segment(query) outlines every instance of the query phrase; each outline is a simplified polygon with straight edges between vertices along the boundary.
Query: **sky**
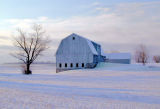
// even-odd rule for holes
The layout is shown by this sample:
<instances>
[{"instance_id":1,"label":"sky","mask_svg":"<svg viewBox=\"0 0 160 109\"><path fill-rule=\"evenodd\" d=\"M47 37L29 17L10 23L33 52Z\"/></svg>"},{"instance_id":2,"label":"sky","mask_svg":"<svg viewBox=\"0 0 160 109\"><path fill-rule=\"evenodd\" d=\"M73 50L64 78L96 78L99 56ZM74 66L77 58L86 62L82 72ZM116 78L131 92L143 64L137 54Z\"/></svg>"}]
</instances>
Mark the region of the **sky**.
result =
<instances>
[{"instance_id":1,"label":"sky","mask_svg":"<svg viewBox=\"0 0 160 109\"><path fill-rule=\"evenodd\" d=\"M17 51L13 46L13 37L16 33L16 29L20 28L25 31L30 31L31 26L35 23L42 25L47 35L49 35L52 40L50 49L45 52L43 57L39 57L40 61L50 61L55 62L55 53L61 40L71 34L76 33L89 39L101 44L102 48L105 53L114 52L128 52L132 53L132 57L134 57L134 53L138 45L142 44L146 46L149 56L151 57L154 55L160 55L160 18L160 0L0 0L0 58L0 63L5 63L16 62L17 60L9 54Z\"/></svg>"}]
</instances>

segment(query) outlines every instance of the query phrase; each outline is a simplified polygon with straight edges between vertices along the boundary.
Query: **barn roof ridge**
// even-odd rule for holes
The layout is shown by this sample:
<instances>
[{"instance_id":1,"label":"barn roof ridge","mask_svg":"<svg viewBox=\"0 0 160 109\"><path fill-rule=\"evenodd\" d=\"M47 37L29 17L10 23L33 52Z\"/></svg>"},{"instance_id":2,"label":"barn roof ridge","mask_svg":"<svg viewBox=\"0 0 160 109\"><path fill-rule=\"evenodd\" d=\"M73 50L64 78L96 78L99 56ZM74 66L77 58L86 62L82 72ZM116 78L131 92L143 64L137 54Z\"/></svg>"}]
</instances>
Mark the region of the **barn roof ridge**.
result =
<instances>
[{"instance_id":1,"label":"barn roof ridge","mask_svg":"<svg viewBox=\"0 0 160 109\"><path fill-rule=\"evenodd\" d=\"M97 45L101 45L96 42L87 38L82 36L75 33L73 33L68 36L71 36L73 35L81 37L92 42L96 43Z\"/></svg>"}]
</instances>

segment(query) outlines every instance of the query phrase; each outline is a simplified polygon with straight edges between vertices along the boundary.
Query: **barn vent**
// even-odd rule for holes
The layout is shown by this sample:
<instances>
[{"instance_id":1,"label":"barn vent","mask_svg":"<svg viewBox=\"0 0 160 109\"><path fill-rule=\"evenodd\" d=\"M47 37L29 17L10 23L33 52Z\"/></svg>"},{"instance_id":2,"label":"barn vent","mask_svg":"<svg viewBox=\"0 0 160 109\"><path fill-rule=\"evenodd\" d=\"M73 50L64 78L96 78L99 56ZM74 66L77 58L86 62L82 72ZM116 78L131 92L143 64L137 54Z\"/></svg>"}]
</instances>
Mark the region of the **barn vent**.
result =
<instances>
[{"instance_id":1,"label":"barn vent","mask_svg":"<svg viewBox=\"0 0 160 109\"><path fill-rule=\"evenodd\" d=\"M71 38L74 40L75 40L75 37Z\"/></svg>"},{"instance_id":2,"label":"barn vent","mask_svg":"<svg viewBox=\"0 0 160 109\"><path fill-rule=\"evenodd\" d=\"M59 65L60 69L62 66L61 62Z\"/></svg>"},{"instance_id":3,"label":"barn vent","mask_svg":"<svg viewBox=\"0 0 160 109\"><path fill-rule=\"evenodd\" d=\"M76 67L79 67L78 63L76 63Z\"/></svg>"},{"instance_id":4,"label":"barn vent","mask_svg":"<svg viewBox=\"0 0 160 109\"><path fill-rule=\"evenodd\" d=\"M72 62L70 65L71 69L73 66Z\"/></svg>"},{"instance_id":5,"label":"barn vent","mask_svg":"<svg viewBox=\"0 0 160 109\"><path fill-rule=\"evenodd\" d=\"M67 63L65 63L65 67L67 67Z\"/></svg>"},{"instance_id":6,"label":"barn vent","mask_svg":"<svg viewBox=\"0 0 160 109\"><path fill-rule=\"evenodd\" d=\"M84 67L84 63L82 63L82 67Z\"/></svg>"}]
</instances>

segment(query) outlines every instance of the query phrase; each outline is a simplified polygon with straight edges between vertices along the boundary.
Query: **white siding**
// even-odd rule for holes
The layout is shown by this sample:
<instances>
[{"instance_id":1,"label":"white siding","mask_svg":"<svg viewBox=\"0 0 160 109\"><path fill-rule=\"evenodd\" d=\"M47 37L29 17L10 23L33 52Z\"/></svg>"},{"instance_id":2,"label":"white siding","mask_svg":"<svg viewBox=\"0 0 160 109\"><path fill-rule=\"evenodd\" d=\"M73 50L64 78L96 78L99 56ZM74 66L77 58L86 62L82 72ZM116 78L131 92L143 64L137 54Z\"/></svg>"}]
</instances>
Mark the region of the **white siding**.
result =
<instances>
[{"instance_id":1,"label":"white siding","mask_svg":"<svg viewBox=\"0 0 160 109\"><path fill-rule=\"evenodd\" d=\"M66 67L65 68L65 63L67 63L67 69L70 68L70 64L73 63L73 67L70 69L75 68L76 68L76 63L80 64L79 65L78 69L79 68L81 68L83 62L86 66L87 63L93 63L93 53L89 45L88 44L87 40L74 34L73 34L68 37L62 40L56 53L56 58L57 68L59 68L59 65L61 62L62 66L61 68L65 69ZM73 37L75 37L74 41L73 38Z\"/></svg>"}]
</instances>

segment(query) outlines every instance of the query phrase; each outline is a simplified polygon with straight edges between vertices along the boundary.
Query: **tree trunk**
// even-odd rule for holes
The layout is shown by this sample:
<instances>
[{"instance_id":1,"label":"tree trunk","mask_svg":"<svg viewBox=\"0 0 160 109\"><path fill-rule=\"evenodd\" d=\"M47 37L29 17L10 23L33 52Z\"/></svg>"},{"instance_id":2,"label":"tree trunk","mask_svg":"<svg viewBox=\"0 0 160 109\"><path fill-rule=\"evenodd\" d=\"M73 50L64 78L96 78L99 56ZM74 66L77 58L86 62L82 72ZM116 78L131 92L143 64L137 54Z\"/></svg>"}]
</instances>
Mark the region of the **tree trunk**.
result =
<instances>
[{"instance_id":1,"label":"tree trunk","mask_svg":"<svg viewBox=\"0 0 160 109\"><path fill-rule=\"evenodd\" d=\"M25 71L25 74L32 74L32 71L30 69L30 64L28 63L27 62L26 67L27 67Z\"/></svg>"},{"instance_id":2,"label":"tree trunk","mask_svg":"<svg viewBox=\"0 0 160 109\"><path fill-rule=\"evenodd\" d=\"M146 61L145 63L144 59L142 62L145 67L145 65Z\"/></svg>"}]
</instances>

